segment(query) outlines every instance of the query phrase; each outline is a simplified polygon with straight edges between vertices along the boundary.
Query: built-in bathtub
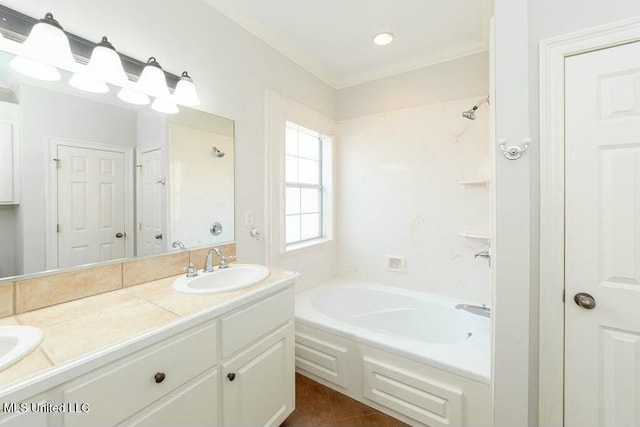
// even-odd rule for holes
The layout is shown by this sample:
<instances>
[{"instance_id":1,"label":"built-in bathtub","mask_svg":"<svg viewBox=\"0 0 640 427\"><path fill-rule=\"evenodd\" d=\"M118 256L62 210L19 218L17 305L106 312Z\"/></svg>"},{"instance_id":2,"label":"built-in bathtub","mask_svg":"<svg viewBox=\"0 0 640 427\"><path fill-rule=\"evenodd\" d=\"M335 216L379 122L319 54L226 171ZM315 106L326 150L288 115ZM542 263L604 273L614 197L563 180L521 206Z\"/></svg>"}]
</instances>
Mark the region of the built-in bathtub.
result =
<instances>
[{"instance_id":1,"label":"built-in bathtub","mask_svg":"<svg viewBox=\"0 0 640 427\"><path fill-rule=\"evenodd\" d=\"M490 374L490 319L454 307L467 302L394 287L352 280L337 279L296 296L296 366L298 371L324 384L414 425L446 426L459 425L491 425Z\"/></svg>"}]
</instances>

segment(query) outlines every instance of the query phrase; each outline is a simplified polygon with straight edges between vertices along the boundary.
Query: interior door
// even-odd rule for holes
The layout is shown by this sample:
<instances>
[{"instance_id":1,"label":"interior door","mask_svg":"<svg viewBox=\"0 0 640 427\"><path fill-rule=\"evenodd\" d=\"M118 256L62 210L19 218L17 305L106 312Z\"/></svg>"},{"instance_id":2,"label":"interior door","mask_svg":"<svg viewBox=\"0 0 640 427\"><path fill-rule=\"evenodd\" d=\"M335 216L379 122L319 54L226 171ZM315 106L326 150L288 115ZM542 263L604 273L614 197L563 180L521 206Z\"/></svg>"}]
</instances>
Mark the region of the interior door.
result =
<instances>
[{"instance_id":1,"label":"interior door","mask_svg":"<svg viewBox=\"0 0 640 427\"><path fill-rule=\"evenodd\" d=\"M57 145L57 167L58 267L62 268L103 261L111 260L125 257L125 192L124 153L120 152L73 146Z\"/></svg>"},{"instance_id":2,"label":"interior door","mask_svg":"<svg viewBox=\"0 0 640 427\"><path fill-rule=\"evenodd\" d=\"M165 204L166 196L164 172L162 157L162 150L159 146L154 148L140 149L137 154L138 158L137 171L138 175L137 200L137 255L142 256L155 254L163 252L167 249L165 228L166 218L166 211Z\"/></svg>"},{"instance_id":3,"label":"interior door","mask_svg":"<svg viewBox=\"0 0 640 427\"><path fill-rule=\"evenodd\" d=\"M565 329L565 426L640 426L640 42L587 53L567 58L565 64L566 146Z\"/></svg>"}]
</instances>

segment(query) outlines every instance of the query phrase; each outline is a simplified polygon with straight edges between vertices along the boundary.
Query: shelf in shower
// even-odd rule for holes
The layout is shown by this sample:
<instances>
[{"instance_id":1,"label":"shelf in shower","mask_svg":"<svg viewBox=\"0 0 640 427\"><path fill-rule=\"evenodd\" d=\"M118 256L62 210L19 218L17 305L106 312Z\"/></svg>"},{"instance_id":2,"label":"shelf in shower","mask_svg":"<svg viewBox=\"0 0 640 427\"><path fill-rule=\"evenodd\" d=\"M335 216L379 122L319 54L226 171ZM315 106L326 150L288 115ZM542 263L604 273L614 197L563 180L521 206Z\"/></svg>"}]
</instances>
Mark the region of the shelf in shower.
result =
<instances>
[{"instance_id":1,"label":"shelf in shower","mask_svg":"<svg viewBox=\"0 0 640 427\"><path fill-rule=\"evenodd\" d=\"M488 243L490 242L490 238L489 234L484 233L472 232L459 232L459 235L464 238L474 240L484 241L484 242Z\"/></svg>"},{"instance_id":2,"label":"shelf in shower","mask_svg":"<svg viewBox=\"0 0 640 427\"><path fill-rule=\"evenodd\" d=\"M470 180L468 181L460 181L459 184L465 188L469 189L473 189L486 188L490 185L488 180Z\"/></svg>"}]
</instances>

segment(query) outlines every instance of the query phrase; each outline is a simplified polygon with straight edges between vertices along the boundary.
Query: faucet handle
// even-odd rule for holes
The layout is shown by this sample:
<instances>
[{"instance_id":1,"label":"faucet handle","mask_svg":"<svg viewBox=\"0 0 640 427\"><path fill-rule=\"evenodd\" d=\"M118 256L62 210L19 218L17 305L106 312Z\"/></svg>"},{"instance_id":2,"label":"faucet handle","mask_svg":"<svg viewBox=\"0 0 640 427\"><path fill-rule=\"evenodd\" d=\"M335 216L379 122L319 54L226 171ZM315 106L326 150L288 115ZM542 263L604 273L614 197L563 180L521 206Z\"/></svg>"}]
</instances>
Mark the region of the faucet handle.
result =
<instances>
[{"instance_id":1,"label":"faucet handle","mask_svg":"<svg viewBox=\"0 0 640 427\"><path fill-rule=\"evenodd\" d=\"M183 268L183 270L186 270L186 277L194 277L198 276L197 270L195 265L192 263L191 262L188 266Z\"/></svg>"}]
</instances>

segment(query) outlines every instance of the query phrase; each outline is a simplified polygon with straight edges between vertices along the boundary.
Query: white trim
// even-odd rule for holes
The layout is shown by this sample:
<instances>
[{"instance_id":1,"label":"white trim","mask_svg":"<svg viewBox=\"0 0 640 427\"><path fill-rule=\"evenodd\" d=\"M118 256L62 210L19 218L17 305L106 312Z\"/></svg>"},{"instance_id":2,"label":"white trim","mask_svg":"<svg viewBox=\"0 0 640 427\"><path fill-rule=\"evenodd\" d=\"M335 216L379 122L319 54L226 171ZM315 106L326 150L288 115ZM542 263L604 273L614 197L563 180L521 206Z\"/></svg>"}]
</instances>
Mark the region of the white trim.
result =
<instances>
[{"instance_id":1,"label":"white trim","mask_svg":"<svg viewBox=\"0 0 640 427\"><path fill-rule=\"evenodd\" d=\"M336 225L328 223L335 221L335 206L332 186L335 182L334 176L335 170L334 150L330 147L335 138L335 123L330 119L302 105L275 92L267 90L265 97L266 101L265 128L266 133L265 156L265 180L267 198L265 202L265 223L269 231L265 249L265 257L267 265L280 265L281 258L286 258L285 254L300 253L300 250L286 250L285 240L284 193L284 125L286 121L290 121L319 133L322 137L323 159L330 159L332 171L329 177L323 169L323 184L324 235L323 240L327 242L334 241L333 233ZM316 245L310 244L306 249L316 248L324 245ZM327 162L323 160L323 168L327 166ZM325 213L330 212L330 216Z\"/></svg>"},{"instance_id":2,"label":"white trim","mask_svg":"<svg viewBox=\"0 0 640 427\"><path fill-rule=\"evenodd\" d=\"M125 216L125 233L132 238L125 238L125 253L123 258L134 257L134 216L133 171L134 167L133 160L133 148L129 147L56 137L48 137L48 155L46 159L46 176L45 188L47 189L45 197L45 265L46 270L58 269L57 226L57 166L53 159L57 157L57 145L64 145L74 147L116 152L124 154Z\"/></svg>"},{"instance_id":3,"label":"white trim","mask_svg":"<svg viewBox=\"0 0 640 427\"><path fill-rule=\"evenodd\" d=\"M564 374L564 305L561 299L564 288L564 143L564 60L568 56L610 47L630 42L640 41L640 18L635 18L541 41L540 46L540 301L539 326L540 330L539 351L539 424L547 426L563 426Z\"/></svg>"}]
</instances>

